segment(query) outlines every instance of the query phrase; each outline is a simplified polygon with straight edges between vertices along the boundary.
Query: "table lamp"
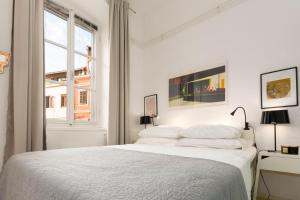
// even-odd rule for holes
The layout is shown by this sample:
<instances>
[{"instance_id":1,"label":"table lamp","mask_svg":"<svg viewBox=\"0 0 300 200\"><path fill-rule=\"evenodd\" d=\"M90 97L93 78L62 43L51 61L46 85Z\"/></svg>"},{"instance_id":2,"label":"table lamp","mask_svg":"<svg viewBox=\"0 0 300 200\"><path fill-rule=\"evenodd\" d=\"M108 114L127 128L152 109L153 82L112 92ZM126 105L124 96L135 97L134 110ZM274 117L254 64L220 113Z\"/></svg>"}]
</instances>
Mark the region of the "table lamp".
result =
<instances>
[{"instance_id":1,"label":"table lamp","mask_svg":"<svg viewBox=\"0 0 300 200\"><path fill-rule=\"evenodd\" d=\"M276 136L276 128L277 124L289 124L290 122L288 112L288 110L277 110L275 111L266 111L262 112L261 123L262 124L273 124L274 126L274 150L269 150L269 152L275 152L277 151Z\"/></svg>"}]
</instances>

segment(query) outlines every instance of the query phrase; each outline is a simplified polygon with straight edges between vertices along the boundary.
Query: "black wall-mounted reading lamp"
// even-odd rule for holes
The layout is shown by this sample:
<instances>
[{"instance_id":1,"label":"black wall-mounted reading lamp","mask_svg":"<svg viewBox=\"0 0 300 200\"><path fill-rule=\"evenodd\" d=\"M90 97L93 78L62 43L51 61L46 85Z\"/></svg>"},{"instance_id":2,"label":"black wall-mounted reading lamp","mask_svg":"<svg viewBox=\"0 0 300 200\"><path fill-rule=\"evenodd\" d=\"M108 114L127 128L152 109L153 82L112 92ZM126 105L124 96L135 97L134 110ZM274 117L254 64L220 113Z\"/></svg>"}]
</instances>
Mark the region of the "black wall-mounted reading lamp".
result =
<instances>
[{"instance_id":1,"label":"black wall-mounted reading lamp","mask_svg":"<svg viewBox=\"0 0 300 200\"><path fill-rule=\"evenodd\" d=\"M141 125L145 125L145 130L147 128L147 124L151 124L151 117L149 116L141 116L140 119L140 123Z\"/></svg>"},{"instance_id":2,"label":"black wall-mounted reading lamp","mask_svg":"<svg viewBox=\"0 0 300 200\"><path fill-rule=\"evenodd\" d=\"M234 111L230 113L233 117L238 109L242 109L244 112L245 121L245 125L244 130L250 130L249 127L249 122L247 122L246 113L245 109L243 107L239 106L240 107L237 107Z\"/></svg>"}]
</instances>

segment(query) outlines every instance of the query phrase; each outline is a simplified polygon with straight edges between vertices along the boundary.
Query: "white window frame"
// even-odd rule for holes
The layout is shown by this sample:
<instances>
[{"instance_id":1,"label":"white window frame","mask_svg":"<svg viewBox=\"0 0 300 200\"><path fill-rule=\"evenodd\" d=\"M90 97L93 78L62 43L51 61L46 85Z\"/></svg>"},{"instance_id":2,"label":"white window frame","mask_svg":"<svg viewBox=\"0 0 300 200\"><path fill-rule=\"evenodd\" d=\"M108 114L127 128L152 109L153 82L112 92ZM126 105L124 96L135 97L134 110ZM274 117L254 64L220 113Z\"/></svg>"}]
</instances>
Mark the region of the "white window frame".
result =
<instances>
[{"instance_id":1,"label":"white window frame","mask_svg":"<svg viewBox=\"0 0 300 200\"><path fill-rule=\"evenodd\" d=\"M75 111L74 112L75 104L74 100L75 96L74 93L75 86L74 82L75 78L75 54L76 54L86 57L88 55L78 51L75 51L75 25L76 27L75 18L76 13L72 9L68 9L69 13L69 17L66 19L67 23L67 46L66 46L44 38L44 43L49 43L64 49L67 51L67 98L66 115L66 119L65 121L54 119L47 119L47 123L51 126L52 125L71 125L69 126L76 125L96 125L97 119L96 110L97 112L97 107L96 100L97 96L96 83L96 43L97 45L96 39L97 31L86 30L92 33L92 53L91 60L92 60L90 68L91 86L89 89L91 93L90 101L91 111L91 121L77 121L74 119ZM52 12L49 13L56 15L56 16L61 18L61 16ZM49 12L49 9L44 8L45 11ZM80 89L80 86L77 88ZM82 28L81 26L78 27Z\"/></svg>"}]
</instances>

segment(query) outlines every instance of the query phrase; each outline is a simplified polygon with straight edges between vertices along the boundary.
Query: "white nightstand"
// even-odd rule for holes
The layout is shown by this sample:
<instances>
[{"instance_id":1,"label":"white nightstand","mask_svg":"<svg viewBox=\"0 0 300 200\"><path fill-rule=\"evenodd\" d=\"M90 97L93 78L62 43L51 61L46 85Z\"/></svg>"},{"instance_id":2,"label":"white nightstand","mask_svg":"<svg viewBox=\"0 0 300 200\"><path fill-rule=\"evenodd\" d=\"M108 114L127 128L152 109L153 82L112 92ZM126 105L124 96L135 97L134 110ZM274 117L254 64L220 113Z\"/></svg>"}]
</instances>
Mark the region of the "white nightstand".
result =
<instances>
[{"instance_id":1,"label":"white nightstand","mask_svg":"<svg viewBox=\"0 0 300 200\"><path fill-rule=\"evenodd\" d=\"M257 196L258 183L260 175L260 171L263 170L278 172L294 174L300 174L300 156L298 155L292 155L282 154L279 152L272 152L262 151L258 154L258 158L256 176L253 199L256 200Z\"/></svg>"}]
</instances>

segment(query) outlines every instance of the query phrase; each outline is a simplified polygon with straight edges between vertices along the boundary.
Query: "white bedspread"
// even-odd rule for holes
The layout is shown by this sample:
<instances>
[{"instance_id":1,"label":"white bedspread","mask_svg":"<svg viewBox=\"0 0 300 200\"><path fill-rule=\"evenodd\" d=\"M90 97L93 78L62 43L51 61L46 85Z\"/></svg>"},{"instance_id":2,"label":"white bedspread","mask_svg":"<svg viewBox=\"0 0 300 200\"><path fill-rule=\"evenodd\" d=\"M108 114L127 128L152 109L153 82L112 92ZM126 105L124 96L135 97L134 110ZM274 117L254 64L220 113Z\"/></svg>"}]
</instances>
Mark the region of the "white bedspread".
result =
<instances>
[{"instance_id":1,"label":"white bedspread","mask_svg":"<svg viewBox=\"0 0 300 200\"><path fill-rule=\"evenodd\" d=\"M207 148L184 147L180 147L171 145L157 145L135 144L130 144L132 145L127 145L113 146L114 148L121 149L131 150L145 152L157 153L161 154L172 155L187 157L208 159L225 163L232 165L240 169L242 173L249 198L250 199L251 194L251 190L253 183L253 178L252 173L251 164L255 157L258 150L254 147L250 147L242 150L230 150Z\"/></svg>"}]
</instances>

